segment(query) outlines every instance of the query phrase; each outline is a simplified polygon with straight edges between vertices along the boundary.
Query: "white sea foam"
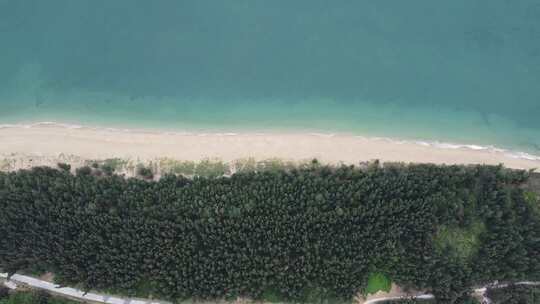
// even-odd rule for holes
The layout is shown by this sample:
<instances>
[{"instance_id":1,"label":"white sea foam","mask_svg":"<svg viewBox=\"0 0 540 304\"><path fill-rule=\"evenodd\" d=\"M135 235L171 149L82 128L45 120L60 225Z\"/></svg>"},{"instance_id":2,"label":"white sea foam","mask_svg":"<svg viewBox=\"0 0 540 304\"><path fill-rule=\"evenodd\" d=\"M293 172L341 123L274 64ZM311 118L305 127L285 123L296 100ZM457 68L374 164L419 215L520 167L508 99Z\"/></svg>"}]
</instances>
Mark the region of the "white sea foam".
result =
<instances>
[{"instance_id":1,"label":"white sea foam","mask_svg":"<svg viewBox=\"0 0 540 304\"><path fill-rule=\"evenodd\" d=\"M416 141L413 143L423 146L430 146L432 145L428 142L422 141Z\"/></svg>"},{"instance_id":2,"label":"white sea foam","mask_svg":"<svg viewBox=\"0 0 540 304\"><path fill-rule=\"evenodd\" d=\"M27 124L8 124L0 125L0 128L4 127L5 128L25 128L27 129L37 127L43 127L45 126L66 128L71 129L80 129L84 127L82 125L74 124L61 123L49 121L42 121L44 122L39 122Z\"/></svg>"},{"instance_id":3,"label":"white sea foam","mask_svg":"<svg viewBox=\"0 0 540 304\"><path fill-rule=\"evenodd\" d=\"M535 161L540 161L540 156L520 151L513 151L493 146L486 146L471 144L462 144L438 141L412 140L404 140L386 137L369 137L357 135L356 138L371 140L376 140L390 142L396 144L414 144L426 147L441 149L462 149L476 151L486 151L501 154L509 158L518 159L523 159ZM108 127L86 126L75 124L62 123L50 121L39 122L24 124L0 124L0 129L19 128L23 128L27 129L43 127L56 127L70 129L87 129L100 131L113 132L135 133L150 132L145 130ZM178 131L154 131L168 135L193 135L203 137L215 134L223 136L236 136L241 134L235 132L215 133L200 132ZM331 138L337 135L333 133L326 133L310 132L309 135L320 137ZM256 132L255 135L263 136L267 133Z\"/></svg>"},{"instance_id":4,"label":"white sea foam","mask_svg":"<svg viewBox=\"0 0 540 304\"><path fill-rule=\"evenodd\" d=\"M335 136L335 134L331 133L321 133L311 132L313 133L308 133L311 135L320 137L331 138Z\"/></svg>"},{"instance_id":5,"label":"white sea foam","mask_svg":"<svg viewBox=\"0 0 540 304\"><path fill-rule=\"evenodd\" d=\"M525 159L529 160L538 161L540 160L540 156L533 155L525 152L510 152L505 154L507 157L521 159Z\"/></svg>"},{"instance_id":6,"label":"white sea foam","mask_svg":"<svg viewBox=\"0 0 540 304\"><path fill-rule=\"evenodd\" d=\"M442 149L451 149L453 150L460 149L478 151L486 151L491 153L495 153L502 154L507 157L515 159L523 159L535 161L540 161L540 156L531 154L526 152L516 151L512 151L490 145L486 146L477 145L473 144L460 144L447 142L433 141L432 142L428 141L418 140L412 141L395 139L386 137L370 137L356 136L359 138L365 139L380 140L400 144L411 143L422 146L426 147Z\"/></svg>"},{"instance_id":7,"label":"white sea foam","mask_svg":"<svg viewBox=\"0 0 540 304\"><path fill-rule=\"evenodd\" d=\"M15 128L20 126L13 124L12 124L0 124L0 129L7 128Z\"/></svg>"}]
</instances>

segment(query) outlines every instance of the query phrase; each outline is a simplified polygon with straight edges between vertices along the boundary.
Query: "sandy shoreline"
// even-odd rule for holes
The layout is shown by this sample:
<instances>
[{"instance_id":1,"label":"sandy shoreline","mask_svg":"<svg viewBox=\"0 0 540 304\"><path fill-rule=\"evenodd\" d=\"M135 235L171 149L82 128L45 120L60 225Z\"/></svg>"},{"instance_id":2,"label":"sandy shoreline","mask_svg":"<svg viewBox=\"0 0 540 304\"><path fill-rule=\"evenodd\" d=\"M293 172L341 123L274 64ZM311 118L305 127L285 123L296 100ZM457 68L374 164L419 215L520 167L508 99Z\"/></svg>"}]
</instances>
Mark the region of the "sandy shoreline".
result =
<instances>
[{"instance_id":1,"label":"sandy shoreline","mask_svg":"<svg viewBox=\"0 0 540 304\"><path fill-rule=\"evenodd\" d=\"M351 164L377 159L381 161L414 162L444 164L503 164L507 167L525 169L540 168L540 160L511 157L507 151L489 149L455 148L443 148L409 142L401 142L378 138L368 138L350 135L332 135L300 133L204 133L197 134L187 133L170 133L127 131L111 129L85 128L68 128L52 124L27 127L14 126L0 128L0 159L7 157L17 157L45 159L52 160L70 155L79 159L87 159L126 158L142 160L154 159L164 157L181 160L196 161L211 158L229 162L237 159L252 158L259 160L274 158L295 161L303 161L314 158L326 163L341 163Z\"/></svg>"}]
</instances>

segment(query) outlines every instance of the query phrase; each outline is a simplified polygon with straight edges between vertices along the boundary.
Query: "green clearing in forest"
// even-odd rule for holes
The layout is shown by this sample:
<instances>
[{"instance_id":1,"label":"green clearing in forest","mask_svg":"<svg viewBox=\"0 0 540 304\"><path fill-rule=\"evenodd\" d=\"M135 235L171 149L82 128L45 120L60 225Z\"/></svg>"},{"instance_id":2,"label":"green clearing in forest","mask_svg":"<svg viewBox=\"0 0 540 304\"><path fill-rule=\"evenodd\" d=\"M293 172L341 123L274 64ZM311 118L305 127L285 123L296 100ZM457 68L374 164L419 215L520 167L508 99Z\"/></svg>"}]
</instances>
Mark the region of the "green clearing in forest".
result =
<instances>
[{"instance_id":1,"label":"green clearing in forest","mask_svg":"<svg viewBox=\"0 0 540 304\"><path fill-rule=\"evenodd\" d=\"M529 206L533 212L537 212L535 213L540 214L540 195L532 191L525 191L524 193L525 201Z\"/></svg>"},{"instance_id":2,"label":"green clearing in forest","mask_svg":"<svg viewBox=\"0 0 540 304\"><path fill-rule=\"evenodd\" d=\"M448 247L460 257L465 259L470 257L475 253L479 246L479 235L486 230L484 223L477 221L465 228L442 226L436 236L434 241L436 246L440 249Z\"/></svg>"},{"instance_id":3,"label":"green clearing in forest","mask_svg":"<svg viewBox=\"0 0 540 304\"><path fill-rule=\"evenodd\" d=\"M379 273L372 273L368 278L368 283L366 288L365 291L366 294L372 294L377 292L378 291L382 291L389 292L391 288L391 281L388 277L383 274Z\"/></svg>"}]
</instances>

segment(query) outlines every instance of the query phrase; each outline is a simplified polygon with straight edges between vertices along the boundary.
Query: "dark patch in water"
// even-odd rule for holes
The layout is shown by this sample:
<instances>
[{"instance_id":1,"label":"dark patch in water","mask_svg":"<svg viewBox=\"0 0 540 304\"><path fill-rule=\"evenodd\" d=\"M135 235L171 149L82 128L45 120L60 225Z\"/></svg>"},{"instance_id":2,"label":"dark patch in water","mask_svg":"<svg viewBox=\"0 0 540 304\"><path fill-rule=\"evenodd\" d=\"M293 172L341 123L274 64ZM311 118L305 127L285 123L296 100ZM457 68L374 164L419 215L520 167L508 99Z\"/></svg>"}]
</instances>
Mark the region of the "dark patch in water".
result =
<instances>
[{"instance_id":1,"label":"dark patch in water","mask_svg":"<svg viewBox=\"0 0 540 304\"><path fill-rule=\"evenodd\" d=\"M481 116L483 121L484 121L485 125L489 127L487 128L491 128L492 127L492 123L491 122L488 114L484 112L481 112Z\"/></svg>"},{"instance_id":2,"label":"dark patch in water","mask_svg":"<svg viewBox=\"0 0 540 304\"><path fill-rule=\"evenodd\" d=\"M35 104L35 107L39 107L45 103L45 101L42 97L41 95L36 95L34 100Z\"/></svg>"}]
</instances>

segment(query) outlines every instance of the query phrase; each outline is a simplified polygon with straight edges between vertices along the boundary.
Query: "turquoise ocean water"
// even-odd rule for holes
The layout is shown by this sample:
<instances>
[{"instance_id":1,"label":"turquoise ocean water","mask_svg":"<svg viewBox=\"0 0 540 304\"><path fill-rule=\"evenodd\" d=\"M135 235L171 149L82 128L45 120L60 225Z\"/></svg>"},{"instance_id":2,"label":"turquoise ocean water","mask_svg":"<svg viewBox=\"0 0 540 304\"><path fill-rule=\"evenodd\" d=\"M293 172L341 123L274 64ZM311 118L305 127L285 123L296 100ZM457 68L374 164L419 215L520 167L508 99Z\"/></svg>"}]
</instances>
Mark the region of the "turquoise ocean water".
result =
<instances>
[{"instance_id":1,"label":"turquoise ocean water","mask_svg":"<svg viewBox=\"0 0 540 304\"><path fill-rule=\"evenodd\" d=\"M0 0L0 125L49 121L96 126L198 131L303 131L329 133L349 133L361 135L493 146L540 155L540 0L455 0L449 1L415 0L410 1L242 0L218 1L204 0L152 1L120 0Z\"/></svg>"}]
</instances>

